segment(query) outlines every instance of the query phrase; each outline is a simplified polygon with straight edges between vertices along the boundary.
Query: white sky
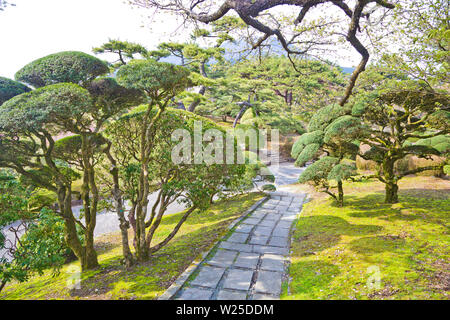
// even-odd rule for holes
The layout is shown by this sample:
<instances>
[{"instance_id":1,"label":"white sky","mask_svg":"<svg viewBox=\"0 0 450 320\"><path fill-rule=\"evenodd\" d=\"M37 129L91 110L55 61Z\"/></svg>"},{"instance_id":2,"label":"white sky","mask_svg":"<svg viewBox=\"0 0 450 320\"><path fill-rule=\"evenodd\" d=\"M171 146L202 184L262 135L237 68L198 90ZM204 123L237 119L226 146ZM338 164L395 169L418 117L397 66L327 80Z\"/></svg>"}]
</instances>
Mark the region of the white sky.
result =
<instances>
[{"instance_id":1,"label":"white sky","mask_svg":"<svg viewBox=\"0 0 450 320\"><path fill-rule=\"evenodd\" d=\"M178 25L174 17L167 15L161 20L155 23L149 29L147 16L150 13L146 10L133 8L122 0L13 0L15 7L7 7L5 11L0 11L0 76L14 78L14 73L31 61L49 54L67 50L82 51L92 54L92 48L101 45L110 38L137 42L151 49L163 41L179 41L188 40L189 32L181 30L177 36L174 32ZM340 64L346 67L354 63L344 63ZM148 25L143 27L144 22Z\"/></svg>"},{"instance_id":2,"label":"white sky","mask_svg":"<svg viewBox=\"0 0 450 320\"><path fill-rule=\"evenodd\" d=\"M16 71L31 61L49 54L67 50L82 51L92 54L92 48L101 45L110 38L137 42L149 48L153 48L160 42L169 40L166 31L173 32L177 26L175 19L169 16L164 22L153 25L151 30L148 26L142 27L147 11L133 8L120 0L14 0L16 7L7 7L4 11L0 11L0 76L13 78ZM188 34L184 33L181 37L170 36L172 40L187 38Z\"/></svg>"}]
</instances>

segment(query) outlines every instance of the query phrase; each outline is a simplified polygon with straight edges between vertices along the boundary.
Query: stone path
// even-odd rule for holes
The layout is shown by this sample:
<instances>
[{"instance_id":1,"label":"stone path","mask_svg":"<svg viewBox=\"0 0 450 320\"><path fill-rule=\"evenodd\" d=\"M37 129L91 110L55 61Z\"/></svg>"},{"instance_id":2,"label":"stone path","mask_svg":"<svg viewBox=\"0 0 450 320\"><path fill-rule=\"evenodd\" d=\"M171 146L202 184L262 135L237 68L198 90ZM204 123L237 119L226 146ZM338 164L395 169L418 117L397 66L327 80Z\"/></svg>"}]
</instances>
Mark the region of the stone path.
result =
<instances>
[{"instance_id":1,"label":"stone path","mask_svg":"<svg viewBox=\"0 0 450 320\"><path fill-rule=\"evenodd\" d=\"M282 192L275 192L271 194L270 199L257 208L246 218L239 223L231 234L220 242L217 249L212 252L200 265L194 274L192 280L183 286L174 298L182 300L259 300L278 299L280 295L282 282L286 274L286 269L289 256L290 240L290 232L292 224L301 210L305 195Z\"/></svg>"}]
</instances>

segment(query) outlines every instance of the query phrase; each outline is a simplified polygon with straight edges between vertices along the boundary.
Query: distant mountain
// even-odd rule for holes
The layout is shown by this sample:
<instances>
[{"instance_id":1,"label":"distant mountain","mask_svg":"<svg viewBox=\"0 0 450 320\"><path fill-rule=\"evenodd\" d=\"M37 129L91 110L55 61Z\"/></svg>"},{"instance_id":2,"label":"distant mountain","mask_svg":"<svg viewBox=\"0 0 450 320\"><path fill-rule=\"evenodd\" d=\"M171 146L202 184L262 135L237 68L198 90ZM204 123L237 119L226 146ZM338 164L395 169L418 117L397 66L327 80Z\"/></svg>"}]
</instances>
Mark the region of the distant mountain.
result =
<instances>
[{"instance_id":1,"label":"distant mountain","mask_svg":"<svg viewBox=\"0 0 450 320\"><path fill-rule=\"evenodd\" d=\"M352 74L355 69L356 68L350 67L340 67L343 73L346 74Z\"/></svg>"},{"instance_id":2,"label":"distant mountain","mask_svg":"<svg viewBox=\"0 0 450 320\"><path fill-rule=\"evenodd\" d=\"M238 61L246 55L233 53L234 52L240 52L243 47L242 45L230 43L224 46L226 50L224 58L233 64ZM277 55L285 55L285 51L282 48L277 42L272 45L272 54ZM179 65L181 63L181 59L177 57L173 56L167 56L169 57L162 58L161 61ZM352 74L355 68L351 67L340 67L344 74Z\"/></svg>"}]
</instances>

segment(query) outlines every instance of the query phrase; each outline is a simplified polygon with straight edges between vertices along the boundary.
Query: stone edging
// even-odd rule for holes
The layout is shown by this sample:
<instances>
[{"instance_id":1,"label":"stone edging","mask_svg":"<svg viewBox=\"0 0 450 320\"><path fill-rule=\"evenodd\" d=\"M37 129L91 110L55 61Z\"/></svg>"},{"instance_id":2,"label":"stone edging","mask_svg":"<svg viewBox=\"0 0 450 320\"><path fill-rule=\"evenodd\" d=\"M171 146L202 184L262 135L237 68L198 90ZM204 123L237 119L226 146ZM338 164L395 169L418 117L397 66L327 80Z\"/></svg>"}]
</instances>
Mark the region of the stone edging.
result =
<instances>
[{"instance_id":1,"label":"stone edging","mask_svg":"<svg viewBox=\"0 0 450 320\"><path fill-rule=\"evenodd\" d=\"M217 247L221 240L220 238L218 242L209 249L202 253L198 259L194 260L191 264L176 280L162 295L157 298L157 300L169 300L176 295L185 283L190 276L190 275L194 273L203 261L213 249ZM248 209L239 217L227 227L227 230L231 230L248 215L258 208L261 204L267 200L271 196L267 195L265 197L258 201L254 204Z\"/></svg>"}]
</instances>

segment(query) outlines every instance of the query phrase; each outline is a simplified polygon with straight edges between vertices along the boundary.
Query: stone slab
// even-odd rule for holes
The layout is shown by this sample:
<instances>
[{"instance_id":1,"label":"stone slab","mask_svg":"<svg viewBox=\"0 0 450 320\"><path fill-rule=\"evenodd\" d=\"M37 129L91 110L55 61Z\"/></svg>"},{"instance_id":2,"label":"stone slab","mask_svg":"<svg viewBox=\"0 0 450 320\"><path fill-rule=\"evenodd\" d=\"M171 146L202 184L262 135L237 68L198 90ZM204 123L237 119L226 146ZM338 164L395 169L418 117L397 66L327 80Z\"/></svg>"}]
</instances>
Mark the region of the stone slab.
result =
<instances>
[{"instance_id":1,"label":"stone slab","mask_svg":"<svg viewBox=\"0 0 450 320\"><path fill-rule=\"evenodd\" d=\"M272 271L284 272L285 263L285 259L283 256L270 254L264 254L262 257L261 270Z\"/></svg>"},{"instance_id":2,"label":"stone slab","mask_svg":"<svg viewBox=\"0 0 450 320\"><path fill-rule=\"evenodd\" d=\"M292 225L292 221L285 221L283 220L278 223L277 228L281 228L290 229L291 225Z\"/></svg>"},{"instance_id":3,"label":"stone slab","mask_svg":"<svg viewBox=\"0 0 450 320\"><path fill-rule=\"evenodd\" d=\"M253 270L248 270L232 269L230 270L229 270L228 274L224 282L224 284L223 288L226 289L242 290L246 291L249 289L253 275Z\"/></svg>"},{"instance_id":4,"label":"stone slab","mask_svg":"<svg viewBox=\"0 0 450 320\"><path fill-rule=\"evenodd\" d=\"M273 231L272 236L281 237L288 237L289 235L289 229L284 228L280 228L276 227Z\"/></svg>"},{"instance_id":5,"label":"stone slab","mask_svg":"<svg viewBox=\"0 0 450 320\"><path fill-rule=\"evenodd\" d=\"M281 221L289 221L291 223L296 219L296 215L291 215L287 216L282 216L280 220Z\"/></svg>"},{"instance_id":6,"label":"stone slab","mask_svg":"<svg viewBox=\"0 0 450 320\"><path fill-rule=\"evenodd\" d=\"M269 239L269 236L261 236L255 235L253 236L252 236L249 242L251 244L262 245L266 245Z\"/></svg>"},{"instance_id":7,"label":"stone slab","mask_svg":"<svg viewBox=\"0 0 450 320\"><path fill-rule=\"evenodd\" d=\"M288 247L289 243L288 241L288 237L281 237L273 236L270 240L268 244L269 246L284 247Z\"/></svg>"},{"instance_id":8,"label":"stone slab","mask_svg":"<svg viewBox=\"0 0 450 320\"><path fill-rule=\"evenodd\" d=\"M247 292L245 291L234 291L226 290L222 290L218 293L217 300L246 300L247 294Z\"/></svg>"},{"instance_id":9,"label":"stone slab","mask_svg":"<svg viewBox=\"0 0 450 320\"><path fill-rule=\"evenodd\" d=\"M198 288L185 288L177 299L178 300L209 300L213 294L213 290Z\"/></svg>"},{"instance_id":10,"label":"stone slab","mask_svg":"<svg viewBox=\"0 0 450 320\"><path fill-rule=\"evenodd\" d=\"M281 216L282 215L276 214L268 214L264 219L262 222L265 221L274 221L276 222L280 220Z\"/></svg>"},{"instance_id":11,"label":"stone slab","mask_svg":"<svg viewBox=\"0 0 450 320\"><path fill-rule=\"evenodd\" d=\"M255 293L261 293L272 294L278 296L281 294L281 288L282 274L281 272L263 271L259 271L257 279L255 286Z\"/></svg>"},{"instance_id":12,"label":"stone slab","mask_svg":"<svg viewBox=\"0 0 450 320\"><path fill-rule=\"evenodd\" d=\"M258 263L260 255L255 253L240 252L234 264L235 267L238 267L250 269L255 269Z\"/></svg>"},{"instance_id":13,"label":"stone slab","mask_svg":"<svg viewBox=\"0 0 450 320\"><path fill-rule=\"evenodd\" d=\"M279 299L273 296L265 294L258 294L258 293L253 295L252 300L279 300Z\"/></svg>"},{"instance_id":14,"label":"stone slab","mask_svg":"<svg viewBox=\"0 0 450 320\"><path fill-rule=\"evenodd\" d=\"M263 226L273 228L277 223L277 221L264 219L264 220L260 222L258 226Z\"/></svg>"},{"instance_id":15,"label":"stone slab","mask_svg":"<svg viewBox=\"0 0 450 320\"><path fill-rule=\"evenodd\" d=\"M229 242L227 241L222 241L219 247L223 249L225 249L237 251L242 252L246 252L250 253L253 252L253 246L251 245L245 244L241 244Z\"/></svg>"},{"instance_id":16,"label":"stone slab","mask_svg":"<svg viewBox=\"0 0 450 320\"><path fill-rule=\"evenodd\" d=\"M213 258L209 261L208 260L208 264L221 267L227 267L231 265L234 261L238 253L236 251L224 250L218 250Z\"/></svg>"},{"instance_id":17,"label":"stone slab","mask_svg":"<svg viewBox=\"0 0 450 320\"><path fill-rule=\"evenodd\" d=\"M251 231L254 227L254 225L251 225L243 223L236 227L235 231L237 232L244 233L250 233Z\"/></svg>"},{"instance_id":18,"label":"stone slab","mask_svg":"<svg viewBox=\"0 0 450 320\"><path fill-rule=\"evenodd\" d=\"M259 223L261 219L255 218L247 218L247 219L243 221L243 223L251 225L255 225Z\"/></svg>"},{"instance_id":19,"label":"stone slab","mask_svg":"<svg viewBox=\"0 0 450 320\"><path fill-rule=\"evenodd\" d=\"M257 228L252 232L256 235L264 236L265 235L270 235L273 229L273 228L266 226L257 226Z\"/></svg>"},{"instance_id":20,"label":"stone slab","mask_svg":"<svg viewBox=\"0 0 450 320\"><path fill-rule=\"evenodd\" d=\"M254 245L253 248L253 252L263 254L270 254L287 255L289 252L288 248L274 247L270 246Z\"/></svg>"},{"instance_id":21,"label":"stone slab","mask_svg":"<svg viewBox=\"0 0 450 320\"><path fill-rule=\"evenodd\" d=\"M260 219L258 220L260 220L266 216L267 212L263 211L257 211L253 212L250 216L250 218Z\"/></svg>"},{"instance_id":22,"label":"stone slab","mask_svg":"<svg viewBox=\"0 0 450 320\"><path fill-rule=\"evenodd\" d=\"M191 285L206 287L211 288L216 288L217 285L222 277L223 273L226 272L224 268L211 267L207 266L202 266L204 267L201 267L200 271L196 278L191 282Z\"/></svg>"},{"instance_id":23,"label":"stone slab","mask_svg":"<svg viewBox=\"0 0 450 320\"><path fill-rule=\"evenodd\" d=\"M249 234L245 233L234 233L226 240L229 242L239 243L244 244L247 240L249 236Z\"/></svg>"},{"instance_id":24,"label":"stone slab","mask_svg":"<svg viewBox=\"0 0 450 320\"><path fill-rule=\"evenodd\" d=\"M277 211L281 213L284 213L288 212L288 206L277 206Z\"/></svg>"}]
</instances>

